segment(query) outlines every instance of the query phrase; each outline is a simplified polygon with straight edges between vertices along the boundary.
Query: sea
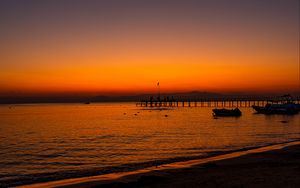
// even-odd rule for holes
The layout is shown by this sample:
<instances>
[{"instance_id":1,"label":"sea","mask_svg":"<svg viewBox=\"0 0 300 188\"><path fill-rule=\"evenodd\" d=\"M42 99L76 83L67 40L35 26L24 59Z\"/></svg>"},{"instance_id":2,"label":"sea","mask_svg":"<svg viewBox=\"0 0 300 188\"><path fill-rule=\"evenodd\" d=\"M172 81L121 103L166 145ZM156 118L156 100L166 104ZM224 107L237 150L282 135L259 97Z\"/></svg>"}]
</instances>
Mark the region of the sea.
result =
<instances>
[{"instance_id":1,"label":"sea","mask_svg":"<svg viewBox=\"0 0 300 188\"><path fill-rule=\"evenodd\" d=\"M232 151L300 140L300 115L272 115L256 114L252 108L241 106L242 116L238 117L221 117L215 118L212 114L212 107L198 107L148 108L136 106L135 103L93 103L89 104L40 104L0 105L0 187L8 187L71 178L90 176L118 172L131 171L162 164L206 157Z\"/></svg>"}]
</instances>

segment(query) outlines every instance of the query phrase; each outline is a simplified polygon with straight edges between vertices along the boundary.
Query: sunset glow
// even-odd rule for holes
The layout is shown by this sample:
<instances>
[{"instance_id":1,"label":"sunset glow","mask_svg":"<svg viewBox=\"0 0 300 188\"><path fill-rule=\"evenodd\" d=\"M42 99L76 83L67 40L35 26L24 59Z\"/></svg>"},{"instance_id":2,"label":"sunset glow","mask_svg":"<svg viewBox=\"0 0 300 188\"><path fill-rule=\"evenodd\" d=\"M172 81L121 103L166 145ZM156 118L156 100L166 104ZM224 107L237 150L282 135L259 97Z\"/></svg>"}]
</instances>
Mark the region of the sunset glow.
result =
<instances>
[{"instance_id":1,"label":"sunset glow","mask_svg":"<svg viewBox=\"0 0 300 188\"><path fill-rule=\"evenodd\" d=\"M184 4L180 1L130 1L126 2L117 1L88 1L88 3L81 1L63 1L59 2L47 1L16 2L2 1L0 17L1 25L0 37L1 41L0 48L0 96L65 93L108 94L129 94L150 93L157 92L156 83L160 81L162 92L179 92L196 91L268 93L274 93L299 92L299 35L298 0L265 2L258 1L248 2L232 1L230 6L222 1L189 1Z\"/></svg>"},{"instance_id":2,"label":"sunset glow","mask_svg":"<svg viewBox=\"0 0 300 188\"><path fill-rule=\"evenodd\" d=\"M300 0L0 0L0 187L68 187L85 188L108 187L172 188L255 187L299 187L300 149Z\"/></svg>"}]
</instances>

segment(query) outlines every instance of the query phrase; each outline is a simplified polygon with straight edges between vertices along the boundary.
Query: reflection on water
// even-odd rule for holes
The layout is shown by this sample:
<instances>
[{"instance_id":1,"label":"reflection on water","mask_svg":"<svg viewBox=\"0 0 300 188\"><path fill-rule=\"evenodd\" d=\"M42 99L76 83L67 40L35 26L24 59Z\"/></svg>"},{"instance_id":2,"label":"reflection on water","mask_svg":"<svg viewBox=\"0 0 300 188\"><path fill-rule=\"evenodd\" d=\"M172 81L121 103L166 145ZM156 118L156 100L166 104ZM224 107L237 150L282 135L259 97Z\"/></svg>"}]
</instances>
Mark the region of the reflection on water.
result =
<instances>
[{"instance_id":1,"label":"reflection on water","mask_svg":"<svg viewBox=\"0 0 300 188\"><path fill-rule=\"evenodd\" d=\"M288 141L300 138L300 132L299 115L291 116L277 115L267 116L259 114L253 114L253 110L249 108L241 108L243 114L240 118L228 117L214 119L210 108L177 108L160 110L140 108L131 103L109 103L84 105L79 104L31 105L0 106L0 185L16 185L13 183L28 183L53 179L86 175L97 173L105 173L115 170L128 170L125 168L136 168L144 165L148 162L161 161L167 162L171 159L184 157L203 156L211 152L237 149L247 147L258 146Z\"/></svg>"}]
</instances>

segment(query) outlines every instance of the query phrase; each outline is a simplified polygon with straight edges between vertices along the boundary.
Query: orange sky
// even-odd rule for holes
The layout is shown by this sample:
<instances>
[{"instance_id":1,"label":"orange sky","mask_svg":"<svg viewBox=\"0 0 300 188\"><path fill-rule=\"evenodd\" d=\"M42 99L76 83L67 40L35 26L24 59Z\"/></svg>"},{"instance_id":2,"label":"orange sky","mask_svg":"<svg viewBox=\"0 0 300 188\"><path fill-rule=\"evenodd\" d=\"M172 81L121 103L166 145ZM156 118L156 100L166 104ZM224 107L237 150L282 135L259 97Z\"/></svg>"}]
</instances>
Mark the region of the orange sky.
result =
<instances>
[{"instance_id":1,"label":"orange sky","mask_svg":"<svg viewBox=\"0 0 300 188\"><path fill-rule=\"evenodd\" d=\"M0 38L2 42L0 46L0 95L22 95L56 93L125 94L133 94L153 92L157 91L156 84L159 80L162 92L195 91L269 93L276 93L299 92L299 38L297 1L289 1L290 5L283 1L275 1L273 6L255 1L245 4L238 1L232 1L232 6L225 5L216 0L214 4L204 0L201 5L194 1L177 1L173 4L138 3L130 0L132 6L115 3L102 2L87 6L83 1L77 6L72 6L68 3L62 4L60 9L48 2L51 6L46 6L42 3L33 5L23 4L18 5L10 4L7 0L2 7L10 10L0 14L0 23L4 29L0 32ZM100 12L109 6L112 10Z\"/></svg>"}]
</instances>

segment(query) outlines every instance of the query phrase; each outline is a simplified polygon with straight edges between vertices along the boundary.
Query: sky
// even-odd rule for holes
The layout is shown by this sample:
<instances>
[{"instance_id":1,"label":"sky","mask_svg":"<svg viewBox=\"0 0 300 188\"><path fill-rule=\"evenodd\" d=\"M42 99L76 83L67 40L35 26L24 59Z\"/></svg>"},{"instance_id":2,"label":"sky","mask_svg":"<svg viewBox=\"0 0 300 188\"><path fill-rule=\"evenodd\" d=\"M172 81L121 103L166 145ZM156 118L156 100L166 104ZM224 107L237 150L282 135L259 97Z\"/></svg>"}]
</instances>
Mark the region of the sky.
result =
<instances>
[{"instance_id":1,"label":"sky","mask_svg":"<svg viewBox=\"0 0 300 188\"><path fill-rule=\"evenodd\" d=\"M226 93L236 92L251 93L299 93L299 0L152 0L1 0L0 2L0 96L25 96L75 94L98 95L126 95L158 92L157 82L159 82L161 92L179 92L200 91Z\"/></svg>"}]
</instances>

